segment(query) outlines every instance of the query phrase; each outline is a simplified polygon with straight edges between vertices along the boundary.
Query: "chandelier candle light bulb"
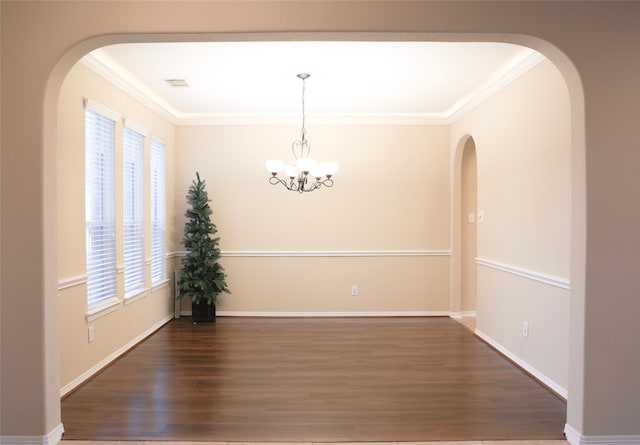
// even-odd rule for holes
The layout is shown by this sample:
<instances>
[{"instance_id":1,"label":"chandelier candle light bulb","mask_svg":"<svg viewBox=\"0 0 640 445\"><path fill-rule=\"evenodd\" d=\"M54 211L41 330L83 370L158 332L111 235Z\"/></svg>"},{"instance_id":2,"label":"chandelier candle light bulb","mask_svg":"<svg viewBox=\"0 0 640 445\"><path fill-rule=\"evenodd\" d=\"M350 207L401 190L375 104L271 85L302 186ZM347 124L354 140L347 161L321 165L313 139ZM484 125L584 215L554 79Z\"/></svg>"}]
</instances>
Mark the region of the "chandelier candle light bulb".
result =
<instances>
[{"instance_id":1,"label":"chandelier candle light bulb","mask_svg":"<svg viewBox=\"0 0 640 445\"><path fill-rule=\"evenodd\" d=\"M296 161L295 165L287 164L281 160L266 160L266 168L272 175L269 179L270 184L275 185L280 184L290 191L295 191L299 193L315 191L323 186L328 187L333 187L333 181L332 176L338 171L338 164L334 162L324 162L318 163L313 159L309 157L311 148L309 142L306 138L305 121L306 120L304 95L305 91L305 80L311 76L308 74L297 74L303 83L302 94L302 120L301 139L297 140L292 143L292 152ZM289 181L279 178L277 175L283 171Z\"/></svg>"}]
</instances>

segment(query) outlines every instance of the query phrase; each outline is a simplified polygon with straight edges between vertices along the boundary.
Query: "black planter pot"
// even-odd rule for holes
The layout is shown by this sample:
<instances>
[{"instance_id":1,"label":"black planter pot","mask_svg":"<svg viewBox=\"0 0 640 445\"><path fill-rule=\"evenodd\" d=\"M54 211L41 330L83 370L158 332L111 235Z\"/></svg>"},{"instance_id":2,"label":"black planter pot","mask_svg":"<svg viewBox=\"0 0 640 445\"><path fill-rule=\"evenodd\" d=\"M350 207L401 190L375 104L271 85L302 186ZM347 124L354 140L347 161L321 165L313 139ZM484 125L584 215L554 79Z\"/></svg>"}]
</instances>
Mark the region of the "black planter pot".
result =
<instances>
[{"instance_id":1,"label":"black planter pot","mask_svg":"<svg viewBox=\"0 0 640 445\"><path fill-rule=\"evenodd\" d=\"M215 305L209 305L205 303L200 304L192 303L192 319L193 323L216 323L216 309Z\"/></svg>"}]
</instances>

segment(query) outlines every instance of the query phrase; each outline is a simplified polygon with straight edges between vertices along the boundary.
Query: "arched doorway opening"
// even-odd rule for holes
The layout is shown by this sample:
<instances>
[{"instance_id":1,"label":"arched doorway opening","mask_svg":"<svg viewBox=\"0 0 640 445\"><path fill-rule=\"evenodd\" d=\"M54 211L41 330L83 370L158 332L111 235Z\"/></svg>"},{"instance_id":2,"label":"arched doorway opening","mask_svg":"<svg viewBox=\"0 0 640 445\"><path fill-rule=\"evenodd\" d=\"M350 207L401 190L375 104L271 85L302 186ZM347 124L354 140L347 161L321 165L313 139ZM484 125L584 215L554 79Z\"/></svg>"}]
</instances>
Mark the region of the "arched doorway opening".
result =
<instances>
[{"instance_id":1,"label":"arched doorway opening","mask_svg":"<svg viewBox=\"0 0 640 445\"><path fill-rule=\"evenodd\" d=\"M464 145L462 154L461 177L461 204L462 210L461 229L461 274L460 281L461 295L460 309L463 317L475 317L477 295L476 291L477 281L476 265L477 247L477 225L482 216L478 214L477 199L477 167L476 148L472 137L468 137Z\"/></svg>"},{"instance_id":2,"label":"arched doorway opening","mask_svg":"<svg viewBox=\"0 0 640 445\"><path fill-rule=\"evenodd\" d=\"M470 254L468 251L470 233L461 227L461 239L463 248L462 255L462 263L464 278L461 282L461 287L460 308L461 312L470 312L470 305L474 305L475 297L473 290L475 287L475 278L474 274L475 266L474 262L475 258L475 241L471 240L473 245ZM473 144L473 140L469 138L466 142L462 152L461 177L463 217L466 214L468 222L475 224L475 215L471 221L469 221L469 213L476 213L464 210L471 204L468 201L472 194L474 197L478 192L472 193L468 192L468 187L470 181L475 184L477 180L473 178L476 168L471 168L470 164L475 164L474 160L474 156L470 155L470 141L473 146L475 154L475 144Z\"/></svg>"},{"instance_id":3,"label":"arched doorway opening","mask_svg":"<svg viewBox=\"0 0 640 445\"><path fill-rule=\"evenodd\" d=\"M41 423L37 428L16 428L12 431L26 431L26 435L33 431L50 431L56 420L56 397L57 393L56 382L57 373L55 369L58 364L55 359L57 353L56 344L57 317L55 303L48 303L55 300L56 288L55 258L57 251L55 232L46 242L40 241L44 252L34 253L39 249L32 249L34 257L42 259L44 271L40 274L41 278L27 293L41 295L36 288L44 289L40 306L43 313L40 319L44 325L38 340L27 339L25 343L27 350L35 350L32 354L49 359L46 365L42 365L42 361L36 361L38 375L42 378L36 380L46 382L41 389L47 394L33 396L26 394L21 405L41 408L43 415L39 416ZM55 164L55 135L56 129L54 116L57 96L64 74L79 57L90 50L109 43L125 43L133 39L132 34L117 34L125 32L115 27L108 29L99 29L79 35L76 39L87 38L66 53L58 48L53 56L61 58L48 79L44 110L38 109L39 116L44 116L38 123L43 123L28 142L31 149L39 154L38 160L41 165L48 165L43 170L40 191L37 196L47 203L42 205L44 221L51 221L55 219L56 208L55 173L51 170ZM582 103L576 97L580 95L580 84L567 58L540 41L534 43L542 50L547 49L564 61L564 72L572 81L570 87L573 91L572 96L577 103L577 122L581 122L582 113ZM577 136L574 141L574 156L577 166L583 166L584 150L584 128L579 126L573 131ZM584 185L574 190L577 210L584 210ZM575 254L577 271L584 263L584 246L580 245ZM141 25L141 32L157 32L157 21L148 28ZM159 34L144 37L149 41L163 37L173 38L170 34ZM584 233L583 229L584 225L583 217L579 216L577 237ZM583 284L578 284L578 297L581 308L584 297L580 291L584 291ZM13 392L2 394L10 400L20 400L20 396ZM582 184L585 172L578 172L578 178L574 180L574 184ZM2 329L4 333L14 328L21 333L15 322ZM107 35L111 32L115 33L106 38L90 38L98 32ZM17 294L19 287L12 282L7 288ZM16 420L15 425L25 425L15 417L8 416L6 421ZM9 382L19 383L21 378L13 376ZM530 39L512 37L515 43ZM579 329L576 341L581 341L583 332ZM174 31L175 26L167 26L167 33ZM102 23L110 23L109 17L103 18ZM583 276L579 273L576 280L583 281ZM433 34L422 38L434 38ZM35 101L42 103L40 96ZM577 373L582 375L582 371L578 368ZM17 166L10 163L8 168ZM472 38L480 38L477 33ZM194 33L198 29L194 24ZM25 82L26 87L33 86ZM7 358L12 356L7 352ZM10 272L15 269L6 269ZM37 87L34 91L40 91Z\"/></svg>"}]
</instances>

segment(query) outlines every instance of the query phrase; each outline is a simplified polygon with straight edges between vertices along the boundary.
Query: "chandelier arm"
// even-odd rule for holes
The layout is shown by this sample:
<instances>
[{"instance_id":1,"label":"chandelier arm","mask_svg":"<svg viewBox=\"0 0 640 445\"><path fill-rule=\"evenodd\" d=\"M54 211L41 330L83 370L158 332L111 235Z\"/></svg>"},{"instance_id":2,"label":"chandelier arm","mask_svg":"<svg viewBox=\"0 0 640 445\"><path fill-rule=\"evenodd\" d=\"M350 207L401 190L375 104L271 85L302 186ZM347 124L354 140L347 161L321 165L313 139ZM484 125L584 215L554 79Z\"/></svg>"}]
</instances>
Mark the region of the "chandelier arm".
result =
<instances>
[{"instance_id":1,"label":"chandelier arm","mask_svg":"<svg viewBox=\"0 0 640 445\"><path fill-rule=\"evenodd\" d=\"M334 183L332 178L327 178L322 181L320 181L321 184L328 188L332 187Z\"/></svg>"},{"instance_id":2,"label":"chandelier arm","mask_svg":"<svg viewBox=\"0 0 640 445\"><path fill-rule=\"evenodd\" d=\"M288 188L288 186L286 182L276 176L272 176L269 178L269 182L272 186L273 185L281 184L287 188Z\"/></svg>"}]
</instances>

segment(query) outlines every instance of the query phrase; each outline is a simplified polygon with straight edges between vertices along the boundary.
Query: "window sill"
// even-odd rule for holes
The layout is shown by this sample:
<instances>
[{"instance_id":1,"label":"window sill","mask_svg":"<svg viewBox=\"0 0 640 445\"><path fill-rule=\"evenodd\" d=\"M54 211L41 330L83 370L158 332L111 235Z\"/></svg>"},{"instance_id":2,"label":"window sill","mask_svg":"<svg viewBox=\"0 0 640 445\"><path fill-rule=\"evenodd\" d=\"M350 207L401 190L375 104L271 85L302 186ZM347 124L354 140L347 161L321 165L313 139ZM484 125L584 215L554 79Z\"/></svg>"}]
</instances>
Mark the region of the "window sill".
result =
<instances>
[{"instance_id":1,"label":"window sill","mask_svg":"<svg viewBox=\"0 0 640 445\"><path fill-rule=\"evenodd\" d=\"M105 301L94 307L89 308L85 316L87 324L110 313L115 311L119 308L121 301L117 297L113 297Z\"/></svg>"},{"instance_id":2,"label":"window sill","mask_svg":"<svg viewBox=\"0 0 640 445\"><path fill-rule=\"evenodd\" d=\"M161 288L166 287L170 281L171 280L167 278L154 283L152 283L152 293L156 291Z\"/></svg>"},{"instance_id":3,"label":"window sill","mask_svg":"<svg viewBox=\"0 0 640 445\"><path fill-rule=\"evenodd\" d=\"M129 294L125 294L124 301L124 305L126 306L144 298L149 295L149 290L150 289L147 288L143 289L130 292Z\"/></svg>"}]
</instances>

